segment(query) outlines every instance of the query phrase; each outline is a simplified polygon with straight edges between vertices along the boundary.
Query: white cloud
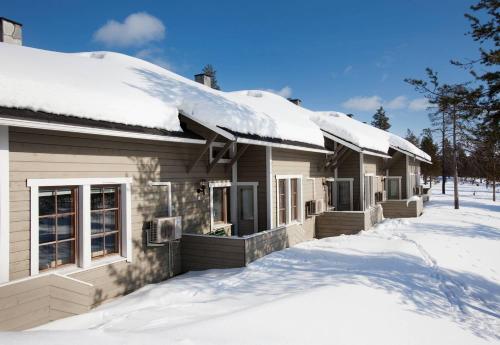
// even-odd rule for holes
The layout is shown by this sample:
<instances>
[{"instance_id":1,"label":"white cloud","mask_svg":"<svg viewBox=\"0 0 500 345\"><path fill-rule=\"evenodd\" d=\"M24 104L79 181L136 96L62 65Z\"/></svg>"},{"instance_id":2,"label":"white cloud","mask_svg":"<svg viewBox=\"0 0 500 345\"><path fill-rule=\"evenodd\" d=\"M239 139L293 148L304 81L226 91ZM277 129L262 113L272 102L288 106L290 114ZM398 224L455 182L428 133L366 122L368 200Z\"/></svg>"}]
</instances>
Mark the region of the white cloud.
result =
<instances>
[{"instance_id":1,"label":"white cloud","mask_svg":"<svg viewBox=\"0 0 500 345\"><path fill-rule=\"evenodd\" d=\"M352 71L353 67L352 65L348 65L344 70L343 72L344 74L348 74Z\"/></svg>"},{"instance_id":2,"label":"white cloud","mask_svg":"<svg viewBox=\"0 0 500 345\"><path fill-rule=\"evenodd\" d=\"M432 106L426 98L417 98L419 99L415 99L410 102L408 108L413 111L420 111L425 110L429 107Z\"/></svg>"},{"instance_id":3,"label":"white cloud","mask_svg":"<svg viewBox=\"0 0 500 345\"><path fill-rule=\"evenodd\" d=\"M98 42L103 43L109 46L123 47L132 46L140 46L150 42L162 40L165 36L165 27L161 20L144 12L138 12L130 15L121 23L114 20L110 20L103 26L94 33L94 40Z\"/></svg>"},{"instance_id":4,"label":"white cloud","mask_svg":"<svg viewBox=\"0 0 500 345\"><path fill-rule=\"evenodd\" d=\"M406 108L408 104L407 97L403 96L398 96L391 100L386 102L384 102L383 106L388 109L401 109Z\"/></svg>"},{"instance_id":5,"label":"white cloud","mask_svg":"<svg viewBox=\"0 0 500 345\"><path fill-rule=\"evenodd\" d=\"M430 105L427 99L421 98L410 100L405 96L401 95L389 100L385 100L375 94L374 96L359 96L353 97L342 103L343 107L350 110L365 111L374 111L381 106L390 110L399 110L422 111L426 110Z\"/></svg>"},{"instance_id":6,"label":"white cloud","mask_svg":"<svg viewBox=\"0 0 500 345\"><path fill-rule=\"evenodd\" d=\"M281 96L285 98L287 98L291 97L292 93L292 88L288 86L285 86L281 89L280 90L268 89L264 90Z\"/></svg>"},{"instance_id":7,"label":"white cloud","mask_svg":"<svg viewBox=\"0 0 500 345\"><path fill-rule=\"evenodd\" d=\"M384 82L389 78L389 74L387 73L383 73L381 78L381 82Z\"/></svg>"},{"instance_id":8,"label":"white cloud","mask_svg":"<svg viewBox=\"0 0 500 345\"><path fill-rule=\"evenodd\" d=\"M161 67L165 68L169 70L173 70L173 68L171 64L164 55L164 50L160 48L154 47L149 47L151 48L146 48L138 51L135 55L136 57L141 59L146 60Z\"/></svg>"},{"instance_id":9,"label":"white cloud","mask_svg":"<svg viewBox=\"0 0 500 345\"><path fill-rule=\"evenodd\" d=\"M370 111L375 110L382 105L382 101L381 97L377 96L366 97L358 96L357 97L353 97L342 103L343 107L348 109L362 111Z\"/></svg>"}]
</instances>

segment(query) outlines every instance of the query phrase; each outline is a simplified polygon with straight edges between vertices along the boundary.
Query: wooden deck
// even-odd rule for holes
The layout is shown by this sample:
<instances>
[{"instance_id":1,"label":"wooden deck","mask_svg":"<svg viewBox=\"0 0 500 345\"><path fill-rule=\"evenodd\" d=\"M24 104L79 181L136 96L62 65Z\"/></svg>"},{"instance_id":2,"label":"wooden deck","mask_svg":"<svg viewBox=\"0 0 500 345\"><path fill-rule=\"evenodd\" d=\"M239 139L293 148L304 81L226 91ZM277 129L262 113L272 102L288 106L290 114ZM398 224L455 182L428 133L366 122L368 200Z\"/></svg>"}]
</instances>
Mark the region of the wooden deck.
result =
<instances>
[{"instance_id":1,"label":"wooden deck","mask_svg":"<svg viewBox=\"0 0 500 345\"><path fill-rule=\"evenodd\" d=\"M416 217L420 216L423 212L423 197L418 200L413 200L408 202L408 200L388 200L381 203L383 210L383 214L385 218L407 218Z\"/></svg>"}]
</instances>

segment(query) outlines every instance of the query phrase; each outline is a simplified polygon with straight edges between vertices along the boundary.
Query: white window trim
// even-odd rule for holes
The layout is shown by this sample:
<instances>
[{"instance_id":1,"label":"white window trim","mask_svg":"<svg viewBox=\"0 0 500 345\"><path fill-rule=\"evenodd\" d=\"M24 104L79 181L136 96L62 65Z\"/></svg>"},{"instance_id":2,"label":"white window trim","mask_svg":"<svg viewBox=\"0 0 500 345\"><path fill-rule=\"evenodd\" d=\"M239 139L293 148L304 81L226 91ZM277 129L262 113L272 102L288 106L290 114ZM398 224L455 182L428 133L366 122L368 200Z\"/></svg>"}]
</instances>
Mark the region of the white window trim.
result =
<instances>
[{"instance_id":1,"label":"white window trim","mask_svg":"<svg viewBox=\"0 0 500 345\"><path fill-rule=\"evenodd\" d=\"M402 191L401 190L401 184L402 176L386 176L384 177L385 179L384 183L385 187L385 191L387 192L387 200L392 200L390 199L388 199L389 195L388 194L388 180L391 179L398 179L399 188L398 189L398 199L396 200L400 200L401 198Z\"/></svg>"},{"instance_id":2,"label":"white window trim","mask_svg":"<svg viewBox=\"0 0 500 345\"><path fill-rule=\"evenodd\" d=\"M254 233L258 232L258 187L259 183L257 182L237 182L237 186L240 187L249 186L253 187L253 197L254 217ZM238 216L238 221L239 219L239 214Z\"/></svg>"},{"instance_id":3,"label":"white window trim","mask_svg":"<svg viewBox=\"0 0 500 345\"><path fill-rule=\"evenodd\" d=\"M38 207L39 187L46 187L69 186L78 186L79 190L79 209L78 211L80 224L79 229L79 239L78 266L85 269L92 267L91 253L90 188L93 185L104 185L111 184L120 185L121 189L121 222L122 226L121 241L121 257L125 257L127 262L132 262L132 232L131 209L131 188L132 178L64 178L60 179L27 179L27 185L30 189L30 216L31 220L30 269L30 276L39 275L39 226L38 222L39 212Z\"/></svg>"},{"instance_id":4,"label":"white window trim","mask_svg":"<svg viewBox=\"0 0 500 345\"><path fill-rule=\"evenodd\" d=\"M173 206L172 199L172 187L171 182L155 181L149 181L148 185L149 184L151 186L167 186L168 188L167 196L168 200L167 202L168 212L168 216L171 217L173 213L172 204Z\"/></svg>"},{"instance_id":5,"label":"white window trim","mask_svg":"<svg viewBox=\"0 0 500 345\"><path fill-rule=\"evenodd\" d=\"M9 162L9 127L5 126L0 126L0 263L0 284L9 281L10 259L10 239L9 235L10 227L9 221L10 213L9 214L10 200L9 175L10 171Z\"/></svg>"},{"instance_id":6,"label":"white window trim","mask_svg":"<svg viewBox=\"0 0 500 345\"><path fill-rule=\"evenodd\" d=\"M275 175L276 183L276 196L277 226L297 224L303 224L304 220L303 203L303 175ZM279 206L280 208L279 199L279 180L286 180L285 189L286 187L286 222L282 224L278 224L279 216ZM297 203L298 209L298 220L291 221L291 179L298 179L299 186L297 191L298 195L298 199Z\"/></svg>"},{"instance_id":7,"label":"white window trim","mask_svg":"<svg viewBox=\"0 0 500 345\"><path fill-rule=\"evenodd\" d=\"M210 203L209 207L210 217L210 231L212 231L216 229L214 225L213 210L213 188L230 187L232 186L232 182L223 180L225 181L213 181L209 182L209 195ZM222 225L220 225L216 228L227 226L232 224L228 222Z\"/></svg>"},{"instance_id":8,"label":"white window trim","mask_svg":"<svg viewBox=\"0 0 500 345\"><path fill-rule=\"evenodd\" d=\"M349 182L350 194L350 211L353 211L353 186L354 178L340 178L336 177L338 178L327 178L326 180L329 182ZM335 208L337 208L336 193L336 189L334 189L335 193ZM338 211L341 212L343 211Z\"/></svg>"},{"instance_id":9,"label":"white window trim","mask_svg":"<svg viewBox=\"0 0 500 345\"><path fill-rule=\"evenodd\" d=\"M214 142L210 144L209 149L209 160L210 164L214 159L213 154L213 147L222 148L227 144L223 142ZM229 158L221 158L217 163L228 163L232 160ZM229 152L231 158L231 150L226 151Z\"/></svg>"}]
</instances>

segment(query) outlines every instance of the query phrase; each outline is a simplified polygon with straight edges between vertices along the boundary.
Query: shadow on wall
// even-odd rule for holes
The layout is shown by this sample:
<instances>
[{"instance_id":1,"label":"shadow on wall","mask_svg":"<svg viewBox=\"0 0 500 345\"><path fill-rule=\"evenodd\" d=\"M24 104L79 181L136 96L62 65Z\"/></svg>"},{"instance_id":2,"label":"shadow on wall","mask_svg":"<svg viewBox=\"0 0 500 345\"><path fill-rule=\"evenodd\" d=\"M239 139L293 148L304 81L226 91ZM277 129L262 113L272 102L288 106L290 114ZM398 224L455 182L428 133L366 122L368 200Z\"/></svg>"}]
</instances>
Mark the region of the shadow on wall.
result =
<instances>
[{"instance_id":1,"label":"shadow on wall","mask_svg":"<svg viewBox=\"0 0 500 345\"><path fill-rule=\"evenodd\" d=\"M221 115L226 121L218 121L219 123L228 122L228 120L239 128L245 128L248 133L256 134L261 133L263 128L268 132L268 136L280 137L276 121L263 113L256 114L253 110L246 106L239 103L234 102L215 91L209 90L205 92L198 87L175 79L147 69L133 68L133 71L145 80L147 84L147 88L143 88L127 83L128 86L142 91L153 97L157 98L170 105L176 105L178 109L188 115L201 116L209 120Z\"/></svg>"}]
</instances>

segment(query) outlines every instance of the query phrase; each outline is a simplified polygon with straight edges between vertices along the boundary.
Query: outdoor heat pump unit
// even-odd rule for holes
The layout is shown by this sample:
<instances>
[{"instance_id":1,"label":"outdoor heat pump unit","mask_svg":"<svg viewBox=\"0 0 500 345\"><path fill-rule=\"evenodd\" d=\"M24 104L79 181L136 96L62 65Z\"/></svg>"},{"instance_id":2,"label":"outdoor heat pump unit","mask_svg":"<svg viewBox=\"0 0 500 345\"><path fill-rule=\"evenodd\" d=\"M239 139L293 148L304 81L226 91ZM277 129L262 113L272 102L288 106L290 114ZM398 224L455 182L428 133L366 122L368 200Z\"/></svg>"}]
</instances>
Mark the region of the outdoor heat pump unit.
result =
<instances>
[{"instance_id":1,"label":"outdoor heat pump unit","mask_svg":"<svg viewBox=\"0 0 500 345\"><path fill-rule=\"evenodd\" d=\"M178 216L176 217L166 217L156 218L153 220L150 228L148 242L152 244L162 244L181 239L182 235L182 217Z\"/></svg>"}]
</instances>

